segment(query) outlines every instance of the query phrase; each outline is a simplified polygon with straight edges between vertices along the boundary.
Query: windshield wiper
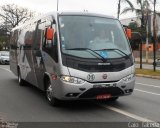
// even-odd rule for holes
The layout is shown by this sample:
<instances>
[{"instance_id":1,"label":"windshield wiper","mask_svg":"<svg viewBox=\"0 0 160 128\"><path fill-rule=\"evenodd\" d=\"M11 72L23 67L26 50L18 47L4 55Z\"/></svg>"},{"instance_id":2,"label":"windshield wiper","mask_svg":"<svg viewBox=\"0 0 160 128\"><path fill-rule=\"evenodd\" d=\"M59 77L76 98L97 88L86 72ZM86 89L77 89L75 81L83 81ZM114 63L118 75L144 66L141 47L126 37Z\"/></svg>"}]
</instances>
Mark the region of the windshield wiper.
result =
<instances>
[{"instance_id":1,"label":"windshield wiper","mask_svg":"<svg viewBox=\"0 0 160 128\"><path fill-rule=\"evenodd\" d=\"M92 54L93 56L95 56L96 58L98 58L104 62L106 62L106 59L95 51L93 50L88 48L71 48L71 49L65 49L65 50L85 50L85 51L88 51L89 53ZM92 53L89 52L90 50ZM93 52L94 54L92 54ZM99 56L99 57L96 57ZM98 55L96 56L96 55ZM96 55L95 54L96 54ZM100 57L100 58L99 58Z\"/></svg>"},{"instance_id":2,"label":"windshield wiper","mask_svg":"<svg viewBox=\"0 0 160 128\"><path fill-rule=\"evenodd\" d=\"M112 49L100 49L100 50L96 50L96 51L103 51L103 50L108 50L108 51L116 50L119 51L119 52L116 52L120 54L120 53L123 53L121 55L123 54L123 55L128 56L125 52L123 52L122 50L116 48L112 48ZM119 53L119 52L121 52Z\"/></svg>"}]
</instances>

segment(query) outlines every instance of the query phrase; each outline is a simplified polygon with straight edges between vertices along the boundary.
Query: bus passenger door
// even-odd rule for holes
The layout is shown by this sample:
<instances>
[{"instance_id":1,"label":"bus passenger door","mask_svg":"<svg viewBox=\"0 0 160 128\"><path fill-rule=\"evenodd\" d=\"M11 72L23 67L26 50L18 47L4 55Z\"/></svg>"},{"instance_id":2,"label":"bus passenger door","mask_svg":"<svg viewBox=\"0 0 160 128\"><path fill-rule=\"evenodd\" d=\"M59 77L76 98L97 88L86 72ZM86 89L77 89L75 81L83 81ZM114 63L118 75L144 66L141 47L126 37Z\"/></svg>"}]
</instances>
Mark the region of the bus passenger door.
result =
<instances>
[{"instance_id":1,"label":"bus passenger door","mask_svg":"<svg viewBox=\"0 0 160 128\"><path fill-rule=\"evenodd\" d=\"M43 85L44 81L43 83L44 72L46 71L45 68L42 57L42 40L44 39L42 39L44 35L44 30L45 22L40 20L37 23L37 24L35 32L34 41L32 49L33 49L33 54L32 52L34 66L36 81L37 79L37 86L41 89L43 89L44 86Z\"/></svg>"}]
</instances>

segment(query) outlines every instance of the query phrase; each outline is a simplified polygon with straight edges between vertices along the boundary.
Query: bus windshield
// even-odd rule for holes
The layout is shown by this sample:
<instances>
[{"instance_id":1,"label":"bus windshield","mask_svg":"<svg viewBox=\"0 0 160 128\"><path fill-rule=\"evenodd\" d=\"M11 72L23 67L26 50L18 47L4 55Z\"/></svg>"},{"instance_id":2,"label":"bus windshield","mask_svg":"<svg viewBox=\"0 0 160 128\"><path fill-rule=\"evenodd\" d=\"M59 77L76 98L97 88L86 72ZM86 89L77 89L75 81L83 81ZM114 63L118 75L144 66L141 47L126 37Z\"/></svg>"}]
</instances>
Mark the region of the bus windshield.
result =
<instances>
[{"instance_id":1,"label":"bus windshield","mask_svg":"<svg viewBox=\"0 0 160 128\"><path fill-rule=\"evenodd\" d=\"M130 49L128 40L126 38L125 34L121 25L119 21L115 19L106 18L102 17L88 16L76 16L62 15L64 16L59 16L60 29L60 33L61 45L62 53L78 57L87 58L95 58L100 56L105 59L110 58L118 58L126 56L131 54L131 49Z\"/></svg>"}]
</instances>

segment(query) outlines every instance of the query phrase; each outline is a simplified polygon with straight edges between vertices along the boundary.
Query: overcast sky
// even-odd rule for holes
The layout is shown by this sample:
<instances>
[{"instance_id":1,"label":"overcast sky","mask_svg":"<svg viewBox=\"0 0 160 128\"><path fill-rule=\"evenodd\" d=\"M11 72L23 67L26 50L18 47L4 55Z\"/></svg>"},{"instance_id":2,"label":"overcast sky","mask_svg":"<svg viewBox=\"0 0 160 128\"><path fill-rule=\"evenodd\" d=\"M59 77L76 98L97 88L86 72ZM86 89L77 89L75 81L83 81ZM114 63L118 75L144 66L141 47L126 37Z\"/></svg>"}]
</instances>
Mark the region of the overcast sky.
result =
<instances>
[{"instance_id":1,"label":"overcast sky","mask_svg":"<svg viewBox=\"0 0 160 128\"><path fill-rule=\"evenodd\" d=\"M59 10L62 11L72 11L70 10L79 11L87 10L90 12L95 12L104 14L109 15L116 17L117 17L117 8L118 0L59 0ZM6 4L16 4L20 6L28 8L32 10L40 13L44 13L52 11L56 11L57 4L57 0L0 0L0 6ZM133 13L127 13L129 14L121 15L121 18L126 18L133 17L136 15ZM123 5L122 3L122 8L124 8L128 6L124 3ZM136 4L135 0L131 0L133 4ZM158 5L157 8L158 9L160 10L160 3L158 8ZM159 4L160 2L160 0L156 0L158 1Z\"/></svg>"}]
</instances>

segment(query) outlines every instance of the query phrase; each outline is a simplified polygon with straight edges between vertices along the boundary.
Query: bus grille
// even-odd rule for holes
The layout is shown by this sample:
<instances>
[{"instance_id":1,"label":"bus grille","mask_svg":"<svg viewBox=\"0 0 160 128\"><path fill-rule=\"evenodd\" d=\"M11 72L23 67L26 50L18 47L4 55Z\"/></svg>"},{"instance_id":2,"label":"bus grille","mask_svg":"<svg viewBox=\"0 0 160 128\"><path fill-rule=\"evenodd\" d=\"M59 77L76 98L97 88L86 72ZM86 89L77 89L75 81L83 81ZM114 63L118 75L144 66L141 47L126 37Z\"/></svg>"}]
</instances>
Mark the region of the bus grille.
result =
<instances>
[{"instance_id":1,"label":"bus grille","mask_svg":"<svg viewBox=\"0 0 160 128\"><path fill-rule=\"evenodd\" d=\"M120 64L104 65L90 65L82 64L78 64L78 69L84 71L92 71L95 72L93 71L104 72L113 72L120 71L125 69L125 64L124 63L120 63Z\"/></svg>"}]
</instances>

